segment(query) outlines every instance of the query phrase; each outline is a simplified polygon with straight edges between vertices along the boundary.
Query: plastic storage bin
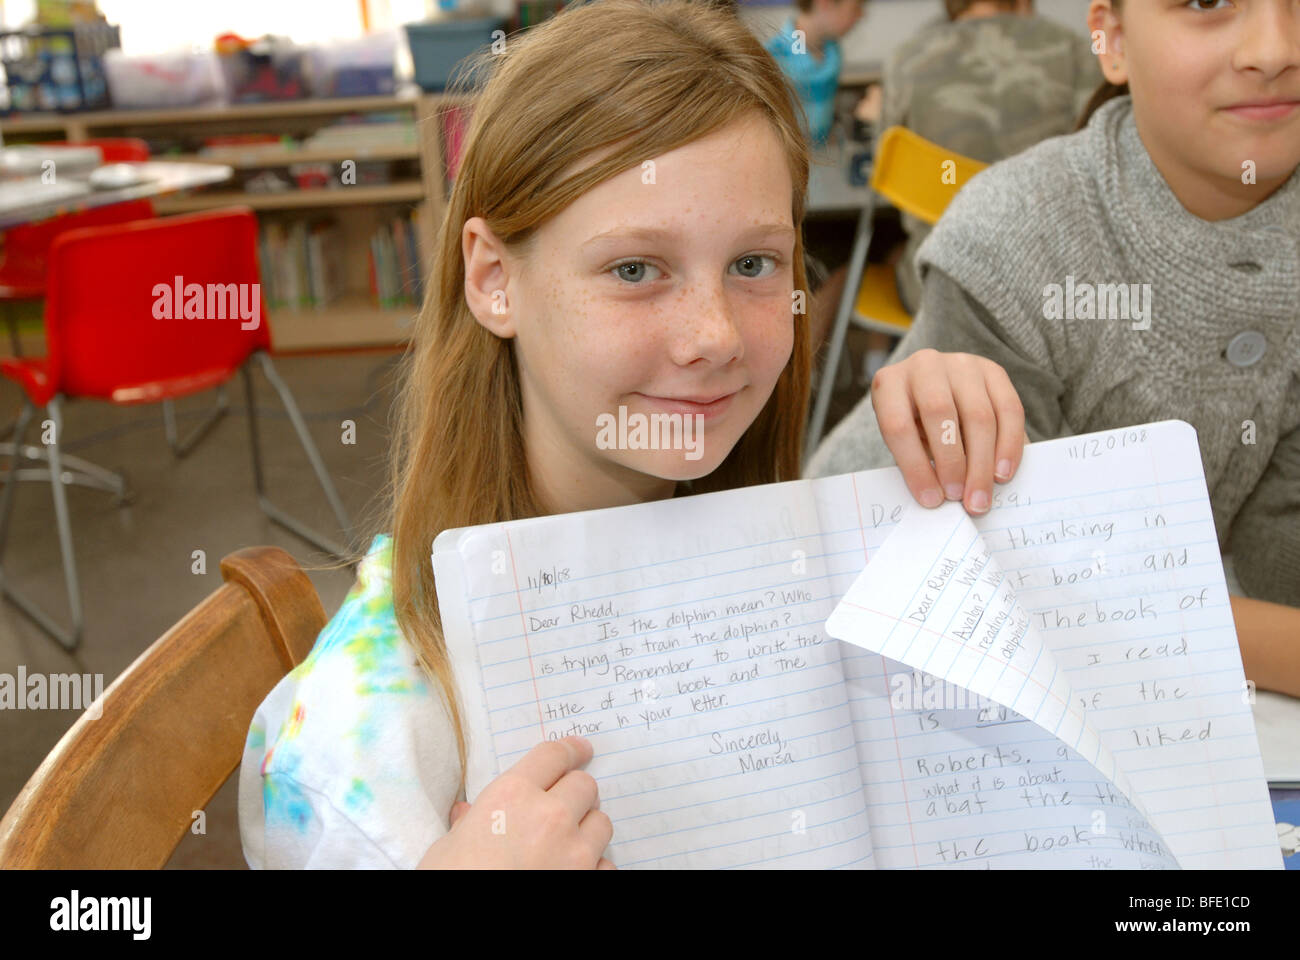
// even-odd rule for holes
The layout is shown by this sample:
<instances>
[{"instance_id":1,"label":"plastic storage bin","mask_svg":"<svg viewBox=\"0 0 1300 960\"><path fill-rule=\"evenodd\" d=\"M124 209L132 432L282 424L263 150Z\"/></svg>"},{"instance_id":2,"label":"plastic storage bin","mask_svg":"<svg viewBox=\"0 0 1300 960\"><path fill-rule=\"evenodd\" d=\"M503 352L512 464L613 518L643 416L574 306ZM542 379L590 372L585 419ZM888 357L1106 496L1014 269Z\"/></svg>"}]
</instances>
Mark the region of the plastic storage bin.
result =
<instances>
[{"instance_id":1,"label":"plastic storage bin","mask_svg":"<svg viewBox=\"0 0 1300 960\"><path fill-rule=\"evenodd\" d=\"M395 66L398 38L396 31L386 31L355 40L322 44L310 48L309 56L312 69L312 87L315 95L325 97L385 96L395 92Z\"/></svg>"},{"instance_id":2,"label":"plastic storage bin","mask_svg":"<svg viewBox=\"0 0 1300 960\"><path fill-rule=\"evenodd\" d=\"M146 56L127 56L119 50L109 50L104 57L104 66L113 103L116 108L188 107L221 100L224 95L224 79L215 53L182 51Z\"/></svg>"},{"instance_id":3,"label":"plastic storage bin","mask_svg":"<svg viewBox=\"0 0 1300 960\"><path fill-rule=\"evenodd\" d=\"M104 52L121 46L118 27L101 21L65 27L33 27L11 31L0 31L0 63L3 67L4 84L0 94L0 114L42 111L72 112L107 108L110 102L103 64Z\"/></svg>"},{"instance_id":4,"label":"plastic storage bin","mask_svg":"<svg viewBox=\"0 0 1300 960\"><path fill-rule=\"evenodd\" d=\"M436 92L445 90L456 74L456 68L467 58L492 44L494 31L504 29L504 21L497 17L476 18L410 23L405 26L413 63L416 83L426 91Z\"/></svg>"},{"instance_id":5,"label":"plastic storage bin","mask_svg":"<svg viewBox=\"0 0 1300 960\"><path fill-rule=\"evenodd\" d=\"M226 94L230 103L249 103L297 99L309 96L311 92L308 79L309 66L306 48L296 46L285 38L269 36L250 41L230 33L217 38L217 50L225 81Z\"/></svg>"}]
</instances>

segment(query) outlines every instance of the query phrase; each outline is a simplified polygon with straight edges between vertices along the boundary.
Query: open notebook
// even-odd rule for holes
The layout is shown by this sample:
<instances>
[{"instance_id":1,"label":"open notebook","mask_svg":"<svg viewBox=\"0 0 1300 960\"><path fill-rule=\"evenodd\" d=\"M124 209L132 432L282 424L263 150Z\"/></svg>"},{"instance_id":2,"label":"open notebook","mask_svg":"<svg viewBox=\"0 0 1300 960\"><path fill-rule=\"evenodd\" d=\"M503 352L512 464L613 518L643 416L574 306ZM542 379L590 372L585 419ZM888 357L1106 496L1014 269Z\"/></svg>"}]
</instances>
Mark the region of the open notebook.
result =
<instances>
[{"instance_id":1,"label":"open notebook","mask_svg":"<svg viewBox=\"0 0 1300 960\"><path fill-rule=\"evenodd\" d=\"M1281 867L1281 861L1196 438L1188 423L1168 421L1030 445L1013 482L995 487L994 509L974 521L955 503L930 511L915 505L895 468L443 532L433 545L439 600L469 732L468 798L543 739L581 733L595 746L589 767L615 831L608 855L621 868L745 867L982 868Z\"/></svg>"}]
</instances>

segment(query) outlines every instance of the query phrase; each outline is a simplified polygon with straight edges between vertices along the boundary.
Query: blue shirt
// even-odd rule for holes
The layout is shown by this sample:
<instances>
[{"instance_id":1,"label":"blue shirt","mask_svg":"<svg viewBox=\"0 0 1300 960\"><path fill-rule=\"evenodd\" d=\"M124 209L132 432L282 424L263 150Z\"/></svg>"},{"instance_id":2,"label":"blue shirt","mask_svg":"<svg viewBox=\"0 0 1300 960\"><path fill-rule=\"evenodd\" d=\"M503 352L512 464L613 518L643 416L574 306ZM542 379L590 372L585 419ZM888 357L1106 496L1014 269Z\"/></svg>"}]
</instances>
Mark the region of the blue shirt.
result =
<instances>
[{"instance_id":1,"label":"blue shirt","mask_svg":"<svg viewBox=\"0 0 1300 960\"><path fill-rule=\"evenodd\" d=\"M823 147L828 139L834 116L833 104L838 88L842 61L839 43L830 37L824 41L822 58L818 59L808 52L806 37L803 42L804 52L795 54L794 17L788 17L779 32L763 44L776 60L792 83L806 112L809 126L807 133L813 147Z\"/></svg>"}]
</instances>

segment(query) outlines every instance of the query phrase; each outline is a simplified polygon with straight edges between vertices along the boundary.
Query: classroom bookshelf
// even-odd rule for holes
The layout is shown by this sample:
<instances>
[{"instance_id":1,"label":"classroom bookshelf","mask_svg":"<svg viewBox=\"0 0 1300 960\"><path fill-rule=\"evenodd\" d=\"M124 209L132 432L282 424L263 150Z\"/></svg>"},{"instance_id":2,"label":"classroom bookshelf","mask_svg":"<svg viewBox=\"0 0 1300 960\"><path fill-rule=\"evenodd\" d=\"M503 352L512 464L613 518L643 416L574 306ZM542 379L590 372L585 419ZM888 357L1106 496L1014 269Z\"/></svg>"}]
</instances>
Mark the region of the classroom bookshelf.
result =
<instances>
[{"instance_id":1,"label":"classroom bookshelf","mask_svg":"<svg viewBox=\"0 0 1300 960\"><path fill-rule=\"evenodd\" d=\"M296 100L196 108L23 115L0 119L5 144L131 136L173 147L153 151L156 159L227 164L237 171L232 183L155 200L160 217L244 204L256 211L261 227L263 284L276 352L298 352L401 344L405 341L429 272L434 235L445 209L449 178L458 157L458 140L468 116L472 96L428 93L410 87L391 96ZM326 265L312 261L313 241L300 244L298 267L274 265L268 247L284 250L284 238L313 233L303 223L325 230L334 249ZM321 181L307 186L285 172L306 166L319 168ZM382 168L382 182L369 183L355 173ZM225 142L191 151L177 145L218 139ZM288 189L266 189L268 175L290 185ZM410 136L394 136L397 127L414 126ZM347 160L353 182L343 185ZM349 135L332 139L329 134L342 128ZM268 141L278 136L287 146Z\"/></svg>"}]
</instances>

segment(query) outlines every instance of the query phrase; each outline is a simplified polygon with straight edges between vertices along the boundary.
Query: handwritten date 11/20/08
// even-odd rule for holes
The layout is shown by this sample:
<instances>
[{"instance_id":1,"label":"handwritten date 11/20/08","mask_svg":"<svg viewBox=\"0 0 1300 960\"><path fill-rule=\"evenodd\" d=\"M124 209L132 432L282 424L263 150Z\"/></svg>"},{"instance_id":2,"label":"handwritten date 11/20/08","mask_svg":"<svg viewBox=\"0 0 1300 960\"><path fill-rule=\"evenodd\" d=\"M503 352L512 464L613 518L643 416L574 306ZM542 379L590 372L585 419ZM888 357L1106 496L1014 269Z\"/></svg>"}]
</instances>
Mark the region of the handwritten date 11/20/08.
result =
<instances>
[{"instance_id":1,"label":"handwritten date 11/20/08","mask_svg":"<svg viewBox=\"0 0 1300 960\"><path fill-rule=\"evenodd\" d=\"M1139 428L1112 433L1104 437L1092 437L1067 447L1069 459L1088 459L1102 456L1111 451L1145 443L1147 439L1147 431L1143 428Z\"/></svg>"}]
</instances>

